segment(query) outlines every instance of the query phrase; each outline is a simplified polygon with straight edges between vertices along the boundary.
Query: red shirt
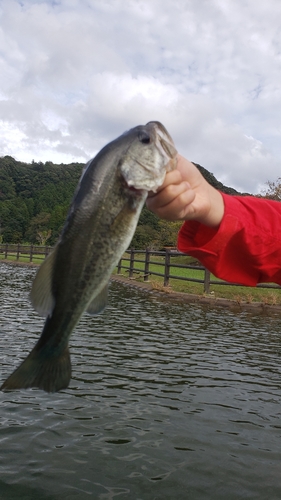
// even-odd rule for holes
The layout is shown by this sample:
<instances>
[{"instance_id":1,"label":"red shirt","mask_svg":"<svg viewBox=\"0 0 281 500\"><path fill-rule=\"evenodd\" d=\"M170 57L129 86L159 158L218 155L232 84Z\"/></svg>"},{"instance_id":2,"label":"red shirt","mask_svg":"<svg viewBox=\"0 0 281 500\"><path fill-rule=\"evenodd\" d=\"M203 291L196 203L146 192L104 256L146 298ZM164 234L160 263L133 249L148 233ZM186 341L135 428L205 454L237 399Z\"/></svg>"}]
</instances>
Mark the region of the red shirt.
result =
<instances>
[{"instance_id":1,"label":"red shirt","mask_svg":"<svg viewBox=\"0 0 281 500\"><path fill-rule=\"evenodd\" d=\"M219 228L210 228L195 221L186 221L180 230L178 237L178 246L179 250L197 258L216 276L227 281L252 286L262 282L274 282L281 285L281 202L252 197L233 196L222 194L225 206L225 213Z\"/></svg>"}]
</instances>

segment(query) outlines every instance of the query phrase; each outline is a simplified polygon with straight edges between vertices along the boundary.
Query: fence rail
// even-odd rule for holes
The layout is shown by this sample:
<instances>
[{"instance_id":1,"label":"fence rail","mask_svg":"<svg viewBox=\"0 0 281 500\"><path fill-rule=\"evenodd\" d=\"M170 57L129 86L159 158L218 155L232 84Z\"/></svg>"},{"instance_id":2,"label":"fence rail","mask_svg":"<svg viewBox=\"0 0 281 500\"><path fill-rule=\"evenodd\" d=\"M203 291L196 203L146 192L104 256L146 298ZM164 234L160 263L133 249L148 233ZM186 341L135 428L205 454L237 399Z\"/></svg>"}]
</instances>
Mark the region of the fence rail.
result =
<instances>
[{"instance_id":1,"label":"fence rail","mask_svg":"<svg viewBox=\"0 0 281 500\"><path fill-rule=\"evenodd\" d=\"M168 287L171 279L181 280L189 282L202 283L205 293L210 293L210 286L213 285L243 286L237 283L232 283L218 279L211 275L208 269L197 263L192 263L188 264L176 262L174 257L181 257L185 258L189 256L174 249L167 249L164 251L157 251L149 249L144 250L128 249L121 258L117 266L117 273L120 274L123 269L129 278L133 278L136 274L145 281L148 281L150 277L154 276L163 277L163 286ZM48 246L13 244L0 244L0 259L40 263L46 258L53 248ZM280 289L281 286L274 284L260 284L256 287L263 288ZM177 270L185 270L181 273L177 274ZM200 271L194 274L192 270ZM198 277L201 271L202 277Z\"/></svg>"},{"instance_id":2,"label":"fence rail","mask_svg":"<svg viewBox=\"0 0 281 500\"><path fill-rule=\"evenodd\" d=\"M128 274L128 277L132 278L136 272L144 281L148 281L150 276L158 276L163 277L163 285L168 287L171 279L181 280L190 282L201 283L204 288L204 293L210 293L210 286L213 285L243 286L238 283L229 282L218 279L211 275L210 271L198 263L190 264L186 264L174 262L175 257L188 257L188 255L175 250L167 249L164 251L156 251L148 249L142 250L128 249L119 262L117 268L117 273L120 274L123 268ZM258 288L280 289L281 287L276 284L267 283L257 285ZM192 270L201 271L202 279L192 276L192 272L188 277L188 270ZM186 270L185 275L176 274L177 269ZM153 260L153 257L161 257L163 261ZM159 267L159 272L154 269Z\"/></svg>"},{"instance_id":3,"label":"fence rail","mask_svg":"<svg viewBox=\"0 0 281 500\"><path fill-rule=\"evenodd\" d=\"M19 260L29 262L39 262L44 260L53 248L50 246L29 245L15 244L0 244L0 257L7 259L19 261Z\"/></svg>"}]
</instances>

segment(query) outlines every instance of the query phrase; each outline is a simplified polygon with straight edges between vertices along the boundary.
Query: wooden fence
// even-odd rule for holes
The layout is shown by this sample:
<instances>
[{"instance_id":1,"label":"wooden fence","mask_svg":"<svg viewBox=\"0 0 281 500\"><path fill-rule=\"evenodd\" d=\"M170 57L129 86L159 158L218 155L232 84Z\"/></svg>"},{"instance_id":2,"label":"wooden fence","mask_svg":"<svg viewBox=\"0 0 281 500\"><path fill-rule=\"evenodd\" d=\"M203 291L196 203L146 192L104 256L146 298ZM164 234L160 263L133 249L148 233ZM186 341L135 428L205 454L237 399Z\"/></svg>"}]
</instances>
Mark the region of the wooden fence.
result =
<instances>
[{"instance_id":1,"label":"wooden fence","mask_svg":"<svg viewBox=\"0 0 281 500\"><path fill-rule=\"evenodd\" d=\"M117 273L120 274L123 268L128 273L128 277L132 278L135 272L143 277L144 281L148 281L150 276L158 276L163 277L163 286L169 286L170 279L176 279L193 282L204 284L204 292L209 293L210 286L211 282L209 270L199 264L194 265L190 264L181 264L172 262L173 258L181 256L186 257L188 255L175 250L168 249L164 251L157 251L148 249L142 250L128 249L120 260L117 267ZM175 269L187 269L200 270L204 272L204 278L201 279L190 276L182 276L174 274ZM159 268L159 272L155 270L155 266ZM158 257L158 260L153 260L153 257Z\"/></svg>"},{"instance_id":2,"label":"wooden fence","mask_svg":"<svg viewBox=\"0 0 281 500\"><path fill-rule=\"evenodd\" d=\"M188 255L175 250L167 249L164 251L156 251L148 249L142 250L128 249L119 262L116 273L120 274L123 268L130 278L136 273L147 282L152 275L163 277L163 285L169 287L170 279L174 279L197 283L201 283L204 288L204 293L210 293L210 285L220 285L243 286L238 283L232 283L218 279L211 275L210 271L198 263L190 264L179 263L174 261L176 257L188 257ZM197 277L188 276L188 270L192 270L201 271L203 276L201 279ZM265 288L280 289L281 287L275 284L258 284L258 288ZM184 276L176 273L176 269L187 270ZM155 255L159 260L152 260ZM159 272L154 269L159 267ZM162 261L158 258L162 258Z\"/></svg>"},{"instance_id":3,"label":"wooden fence","mask_svg":"<svg viewBox=\"0 0 281 500\"><path fill-rule=\"evenodd\" d=\"M17 244L0 244L0 258L26 262L34 262L39 263L45 259L52 249L52 246L27 245Z\"/></svg>"},{"instance_id":4,"label":"wooden fence","mask_svg":"<svg viewBox=\"0 0 281 500\"><path fill-rule=\"evenodd\" d=\"M205 294L210 292L210 285L224 285L241 286L241 285L220 280L212 276L208 270L199 263L188 264L177 262L181 259L174 259L177 257L188 257L188 255L172 249L167 249L164 251L157 251L149 249L143 250L128 249L124 254L120 260L117 267L117 273L120 274L123 270L130 279L137 275L137 276L147 282L151 276L158 276L163 278L163 284L165 287L169 285L171 279L181 280L191 282L199 283L203 285ZM0 258L9 260L40 263L45 259L52 249L52 247L48 246L13 244L0 244ZM270 284L258 284L258 288L265 288L280 289L280 285ZM195 277L191 271L189 276L188 270L202 271L202 278ZM181 271L177 275L177 268ZM198 277L199 273L195 273ZM185 270L183 274L182 270Z\"/></svg>"}]
</instances>

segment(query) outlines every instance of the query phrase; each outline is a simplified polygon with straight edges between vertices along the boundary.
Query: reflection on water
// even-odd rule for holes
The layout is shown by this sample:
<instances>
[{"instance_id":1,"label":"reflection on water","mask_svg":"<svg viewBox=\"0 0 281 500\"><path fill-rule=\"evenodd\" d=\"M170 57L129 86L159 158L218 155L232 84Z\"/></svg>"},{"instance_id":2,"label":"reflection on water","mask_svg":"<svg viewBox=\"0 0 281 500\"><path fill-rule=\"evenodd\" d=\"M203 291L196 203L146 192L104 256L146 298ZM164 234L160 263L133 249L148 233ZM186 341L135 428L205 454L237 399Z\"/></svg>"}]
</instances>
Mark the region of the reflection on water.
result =
<instances>
[{"instance_id":1,"label":"reflection on water","mask_svg":"<svg viewBox=\"0 0 281 500\"><path fill-rule=\"evenodd\" d=\"M173 303L114 282L110 289L110 305L103 314L94 318L84 315L71 339L73 375L69 389L50 395L34 389L0 394L0 499L29 499L27 500L89 499L183 500L281 499L281 413L280 322L278 318L265 317ZM8 266L1 264L0 269L1 315L0 319L1 383L33 346L44 322L32 309L28 301L28 294L35 269Z\"/></svg>"}]
</instances>

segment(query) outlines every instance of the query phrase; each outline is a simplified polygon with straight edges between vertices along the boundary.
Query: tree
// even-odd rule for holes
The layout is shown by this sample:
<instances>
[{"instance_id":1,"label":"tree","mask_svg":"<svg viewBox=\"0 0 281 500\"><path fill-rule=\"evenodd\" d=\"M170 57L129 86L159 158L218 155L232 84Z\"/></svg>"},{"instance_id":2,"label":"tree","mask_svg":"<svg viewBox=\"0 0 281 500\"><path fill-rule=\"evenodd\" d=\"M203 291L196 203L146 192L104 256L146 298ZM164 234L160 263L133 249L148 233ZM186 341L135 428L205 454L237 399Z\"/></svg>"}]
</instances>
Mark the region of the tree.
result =
<instances>
[{"instance_id":1,"label":"tree","mask_svg":"<svg viewBox=\"0 0 281 500\"><path fill-rule=\"evenodd\" d=\"M57 240L66 219L68 209L80 177L83 165L79 163L64 164L56 165L50 161L45 163L39 162L26 163L20 162L9 156L0 157L0 213L1 235L3 242L14 243L26 241L36 243L53 245ZM143 249L147 247L154 248L162 248L166 246L175 246L180 222L172 222L162 221L145 206L140 215L139 222L130 247ZM237 192L231 188L227 188L218 182L214 176L200 165L196 165L209 182L219 190L233 194ZM268 190L275 191L267 196L276 196L275 189L275 183L271 183ZM278 179L277 184L281 185L281 179Z\"/></svg>"},{"instance_id":2,"label":"tree","mask_svg":"<svg viewBox=\"0 0 281 500\"><path fill-rule=\"evenodd\" d=\"M46 244L46 240L47 241L51 235L51 230L49 229L50 213L44 212L40 212L39 214L31 219L29 227L26 233L26 239L32 243Z\"/></svg>"},{"instance_id":3,"label":"tree","mask_svg":"<svg viewBox=\"0 0 281 500\"><path fill-rule=\"evenodd\" d=\"M0 157L0 213L1 235L3 241L13 243L27 241L34 243L48 241L50 245L54 244L64 223L69 205L80 177L83 165L78 163L56 165L51 162L33 162L29 164L20 162L9 156Z\"/></svg>"},{"instance_id":4,"label":"tree","mask_svg":"<svg viewBox=\"0 0 281 500\"><path fill-rule=\"evenodd\" d=\"M160 220L159 225L159 230L157 234L157 238L154 243L157 248L161 249L165 247L176 247L177 243L177 239L179 230L182 225L183 221L172 221Z\"/></svg>"},{"instance_id":5,"label":"tree","mask_svg":"<svg viewBox=\"0 0 281 500\"><path fill-rule=\"evenodd\" d=\"M157 230L155 230L152 226L142 224L137 226L136 230L130 245L130 248L134 248L142 250L143 249L148 248L152 248L154 247L154 243L157 239Z\"/></svg>"},{"instance_id":6,"label":"tree","mask_svg":"<svg viewBox=\"0 0 281 500\"><path fill-rule=\"evenodd\" d=\"M281 201L281 177L279 177L275 182L271 181L267 181L267 183L266 183L268 187L266 191L265 189L262 194L265 198L274 200L279 201Z\"/></svg>"},{"instance_id":7,"label":"tree","mask_svg":"<svg viewBox=\"0 0 281 500\"><path fill-rule=\"evenodd\" d=\"M12 200L7 200L1 203L0 204L0 221L2 237L4 242L14 243L18 243L24 240L26 231L28 227L30 219L29 213L25 203L21 198L15 198Z\"/></svg>"},{"instance_id":8,"label":"tree","mask_svg":"<svg viewBox=\"0 0 281 500\"><path fill-rule=\"evenodd\" d=\"M45 246L47 242L51 235L52 231L50 229L48 230L44 230L40 231L40 229L37 233L37 240L38 240L40 245Z\"/></svg>"},{"instance_id":9,"label":"tree","mask_svg":"<svg viewBox=\"0 0 281 500\"><path fill-rule=\"evenodd\" d=\"M51 213L50 221L49 222L49 226L52 232L52 233L49 239L49 244L53 245L54 244L55 244L60 234L65 222L67 215L69 207L69 203L62 205L56 205Z\"/></svg>"}]
</instances>

